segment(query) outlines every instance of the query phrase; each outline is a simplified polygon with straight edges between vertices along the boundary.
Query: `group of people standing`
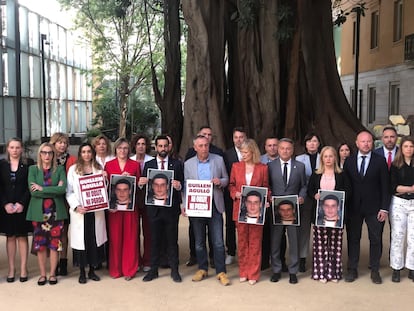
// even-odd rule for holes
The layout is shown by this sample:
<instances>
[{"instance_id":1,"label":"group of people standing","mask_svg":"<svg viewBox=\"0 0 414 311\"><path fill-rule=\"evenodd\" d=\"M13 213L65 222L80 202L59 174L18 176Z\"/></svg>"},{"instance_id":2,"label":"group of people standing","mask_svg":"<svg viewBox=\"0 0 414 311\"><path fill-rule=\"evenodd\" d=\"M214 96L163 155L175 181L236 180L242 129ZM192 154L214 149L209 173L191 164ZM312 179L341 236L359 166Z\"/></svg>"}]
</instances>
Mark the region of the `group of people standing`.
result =
<instances>
[{"instance_id":1,"label":"group of people standing","mask_svg":"<svg viewBox=\"0 0 414 311\"><path fill-rule=\"evenodd\" d=\"M291 285L298 282L297 273L306 271L310 240L312 240L312 280L339 282L343 277L342 252L343 232L346 227L348 246L348 260L345 281L352 282L357 278L362 226L364 221L368 227L370 250L369 262L372 283L383 283L379 273L384 223L389 216L391 228L390 264L393 270L392 282L400 282L400 270L406 267L409 271L408 277L414 280L414 138L403 137L398 149L396 130L391 127L384 128L382 139L384 147L373 150L374 138L369 131L361 131L356 138L357 153L351 154L351 145L323 146L318 135L312 132L305 137L305 153L294 157L294 142L288 138L269 137L265 142L265 154L261 155L256 142L248 137L243 128L235 128L233 132L234 146L224 151L212 144L213 133L209 126L202 126L197 134L184 162L172 150L172 138L166 134L155 138L155 156L150 155L148 138L143 135L134 136L131 142L121 137L114 144L112 154L110 141L103 135L96 137L92 143L82 143L75 158L68 153L68 135L56 133L38 148L36 165L24 156L22 141L16 137L7 142L7 158L0 162L0 233L7 235L8 274L7 282L15 282L15 258L18 249L20 256L20 282L28 281L27 260L29 250L28 235L33 234L31 252L37 255L40 273L37 285L58 284L57 275L67 275L68 240L73 251L73 264L79 267L79 283L84 284L87 280L100 281L96 272L106 260L111 278L132 279L141 268L146 273L142 281L149 282L159 277L159 267L170 267L173 282L181 282L178 257L178 226L180 215L186 216L185 180L203 180L211 182L213 191L211 217L189 217L190 226L189 233L190 257L186 266L199 265L191 280L198 282L208 277L209 264L214 269L217 280L224 286L231 284L225 266L234 263L237 254L240 281L255 285L260 279L261 270L272 267L271 282L278 282L282 277L282 272L288 272ZM135 206L131 211L103 210L89 212L83 205L78 184L81 177L100 173L109 181L112 175L135 176L137 183ZM268 188L263 225L255 221L238 222L243 186ZM340 218L330 219L327 211L321 223L315 222L316 204L321 199L320 190L336 190L345 192L345 226L324 226L323 223L336 223ZM170 206L152 204L146 206L144 200L149 181L149 169L172 171ZM298 196L300 220L296 225L275 224L271 206L272 196L292 196ZM261 200L258 193L253 193L246 204L259 206ZM404 256L405 237L407 237L407 252ZM287 251L289 255L289 264L284 258ZM71 227L69 239L67 238L69 222Z\"/></svg>"}]
</instances>

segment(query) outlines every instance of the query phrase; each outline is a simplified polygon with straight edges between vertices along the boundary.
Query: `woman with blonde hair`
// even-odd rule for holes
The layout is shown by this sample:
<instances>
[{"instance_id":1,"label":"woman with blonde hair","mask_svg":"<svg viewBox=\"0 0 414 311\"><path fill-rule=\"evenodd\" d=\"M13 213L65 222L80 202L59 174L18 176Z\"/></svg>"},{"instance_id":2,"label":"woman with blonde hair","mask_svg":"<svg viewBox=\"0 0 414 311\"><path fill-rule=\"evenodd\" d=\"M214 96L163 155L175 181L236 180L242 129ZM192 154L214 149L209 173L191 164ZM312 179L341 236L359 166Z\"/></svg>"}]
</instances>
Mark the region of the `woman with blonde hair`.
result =
<instances>
[{"instance_id":1,"label":"woman with blonde hair","mask_svg":"<svg viewBox=\"0 0 414 311\"><path fill-rule=\"evenodd\" d=\"M251 139L246 139L240 149L242 157L242 161L234 163L231 170L229 185L230 196L233 200L233 219L236 224L238 240L238 254L240 282L244 282L248 280L250 285L254 285L260 279L261 256L263 229L262 225L243 223L238 222L239 218L240 200L242 196L242 185L251 186L264 187L268 188L269 184L268 171L268 167L260 162L260 153L257 145L255 141Z\"/></svg>"},{"instance_id":2,"label":"woman with blonde hair","mask_svg":"<svg viewBox=\"0 0 414 311\"><path fill-rule=\"evenodd\" d=\"M66 181L66 175L62 166L57 166L53 145L49 143L43 143L39 148L37 158L37 165L34 165L29 168L28 181L31 197L26 219L32 221L34 231L32 251L37 253L38 262L41 276L38 281L38 285L45 285L47 280L46 277L46 263L48 251L50 251L50 269L49 284L53 285L57 284L56 271L59 256L58 252L62 251L62 241L63 221L68 218L65 203Z\"/></svg>"},{"instance_id":3,"label":"woman with blonde hair","mask_svg":"<svg viewBox=\"0 0 414 311\"><path fill-rule=\"evenodd\" d=\"M313 225L313 258L312 279L319 280L323 283L329 281L338 282L342 277L342 242L343 228L332 228ZM313 215L315 215L316 203L320 198L319 189L324 190L334 190L345 191L345 197L348 197L350 193L350 184L346 176L339 167L336 149L330 146L327 146L321 149L319 167L311 176L308 185L308 195L313 201Z\"/></svg>"},{"instance_id":4,"label":"woman with blonde hair","mask_svg":"<svg viewBox=\"0 0 414 311\"><path fill-rule=\"evenodd\" d=\"M105 167L106 162L107 162L115 158L112 154L111 145L110 141L105 135L101 134L97 136L92 140L92 145L96 153L96 161L103 167L101 168Z\"/></svg>"},{"instance_id":5,"label":"woman with blonde hair","mask_svg":"<svg viewBox=\"0 0 414 311\"><path fill-rule=\"evenodd\" d=\"M18 248L20 257L20 282L26 282L28 279L27 268L28 246L28 236L33 230L30 222L26 220L27 209L30 198L30 194L27 181L28 175L28 167L35 162L31 159L26 159L23 155L23 144L20 138L12 138L7 141L6 150L7 158L0 162L0 187L1 191L0 200L0 234L7 235L6 249L7 249L9 272L8 270L7 282L14 282L15 278L15 260L17 248Z\"/></svg>"},{"instance_id":6,"label":"woman with blonde hair","mask_svg":"<svg viewBox=\"0 0 414 311\"><path fill-rule=\"evenodd\" d=\"M79 148L77 162L69 168L67 179L67 187L66 198L70 206L69 210L71 217L71 245L73 252L73 259L74 265L80 267L79 283L83 284L87 283L85 267L89 265L88 278L95 281L101 280L95 273L95 268L105 260L105 255L104 244L107 240L107 236L105 218L105 214L103 210L90 212L82 205L82 196L79 185L79 179L85 176L95 174L103 174L102 166L96 160L96 154L91 144L87 143L83 143Z\"/></svg>"}]
</instances>

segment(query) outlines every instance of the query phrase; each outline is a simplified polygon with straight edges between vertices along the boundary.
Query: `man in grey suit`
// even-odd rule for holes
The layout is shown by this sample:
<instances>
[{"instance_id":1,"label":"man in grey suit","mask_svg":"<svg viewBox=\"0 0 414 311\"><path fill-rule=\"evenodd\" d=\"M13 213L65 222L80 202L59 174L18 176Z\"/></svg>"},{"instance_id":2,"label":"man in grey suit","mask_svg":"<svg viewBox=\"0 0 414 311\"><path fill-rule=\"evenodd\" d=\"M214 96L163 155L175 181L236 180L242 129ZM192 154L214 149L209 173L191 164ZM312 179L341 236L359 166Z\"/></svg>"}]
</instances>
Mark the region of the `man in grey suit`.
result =
<instances>
[{"instance_id":1,"label":"man in grey suit","mask_svg":"<svg viewBox=\"0 0 414 311\"><path fill-rule=\"evenodd\" d=\"M195 150L197 155L187 160L184 165L184 174L185 180L191 179L198 180L210 180L213 184L213 193L212 218L196 217L190 217L190 221L192 226L195 238L196 256L199 269L192 278L193 281L202 281L208 274L208 259L206 245L206 226L208 226L208 230L211 236L214 253L214 259L217 278L223 286L228 286L230 282L226 274L225 257L225 251L223 237L223 219L222 214L225 209L223 194L223 188L228 185L229 180L225 165L223 158L215 154L209 153L209 142L207 138L203 136L198 136L193 140Z\"/></svg>"},{"instance_id":2,"label":"man in grey suit","mask_svg":"<svg viewBox=\"0 0 414 311\"><path fill-rule=\"evenodd\" d=\"M304 164L292 158L294 150L294 144L292 140L287 138L283 138L279 141L278 150L279 158L273 161L268 164L269 172L269 182L271 191L273 196L298 195L299 199L299 204L303 204L306 193L306 177ZM270 279L271 282L278 282L281 276L282 264L280 258L280 249L282 237L286 227L289 243L289 258L290 262L288 267L289 273L289 282L295 285L298 281L296 275L298 271L299 265L298 226L294 226L272 225L271 232L271 262L273 273Z\"/></svg>"}]
</instances>

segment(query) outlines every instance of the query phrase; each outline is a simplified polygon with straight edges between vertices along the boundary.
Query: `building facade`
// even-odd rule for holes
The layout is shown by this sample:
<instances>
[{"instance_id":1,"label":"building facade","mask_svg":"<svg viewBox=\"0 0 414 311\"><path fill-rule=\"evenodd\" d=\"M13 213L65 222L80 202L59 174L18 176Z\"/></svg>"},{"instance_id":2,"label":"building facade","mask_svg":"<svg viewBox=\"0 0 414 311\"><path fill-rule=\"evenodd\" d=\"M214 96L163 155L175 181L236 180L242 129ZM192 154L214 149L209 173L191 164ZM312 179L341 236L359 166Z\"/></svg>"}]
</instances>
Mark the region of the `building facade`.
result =
<instances>
[{"instance_id":1,"label":"building facade","mask_svg":"<svg viewBox=\"0 0 414 311\"><path fill-rule=\"evenodd\" d=\"M5 143L9 138L17 136L25 141L38 141L58 131L66 133L70 136L87 131L90 126L92 118L92 91L89 71L92 65L91 56L91 51L85 43L81 43L78 37L63 27L18 4L16 0L1 0L0 5L1 48L0 69L0 145Z\"/></svg>"},{"instance_id":2,"label":"building facade","mask_svg":"<svg viewBox=\"0 0 414 311\"><path fill-rule=\"evenodd\" d=\"M338 65L344 90L349 102L364 125L370 127L379 124L387 124L389 115L401 114L405 117L414 113L414 18L414 0L367 0L361 2L365 2L365 16L361 16L360 27L358 101L354 101L354 79L355 67L357 20L355 11L348 16L346 22L338 29L334 30L335 38L339 52L337 55ZM346 12L350 12L360 2L347 0L342 0L341 9Z\"/></svg>"}]
</instances>

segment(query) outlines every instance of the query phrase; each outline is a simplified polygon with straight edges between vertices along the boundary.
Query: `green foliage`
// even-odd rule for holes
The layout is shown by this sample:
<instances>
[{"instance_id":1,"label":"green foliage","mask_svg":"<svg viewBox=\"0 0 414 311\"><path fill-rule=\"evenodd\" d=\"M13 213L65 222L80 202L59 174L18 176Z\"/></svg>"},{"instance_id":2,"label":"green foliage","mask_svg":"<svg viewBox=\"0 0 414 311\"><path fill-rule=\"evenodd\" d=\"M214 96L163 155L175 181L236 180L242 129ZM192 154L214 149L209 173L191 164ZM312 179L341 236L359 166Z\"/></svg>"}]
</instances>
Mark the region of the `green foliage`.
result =
<instances>
[{"instance_id":1,"label":"green foliage","mask_svg":"<svg viewBox=\"0 0 414 311\"><path fill-rule=\"evenodd\" d=\"M361 14L361 16L365 16L366 7L365 6L365 2L361 3L360 3L353 7L348 11L343 11L345 10L339 9L339 10L334 21L334 25L336 26L340 26L346 22L347 18L347 16L353 13ZM340 6L341 4L339 0L338 3L337 2L336 7L340 8Z\"/></svg>"},{"instance_id":2,"label":"green foliage","mask_svg":"<svg viewBox=\"0 0 414 311\"><path fill-rule=\"evenodd\" d=\"M160 119L158 110L153 101L151 90L151 85L144 84L135 92L128 97L129 107L127 117L126 132L129 137L134 133L144 133L151 137L156 135L158 131ZM95 116L93 120L94 131L100 131L114 141L118 136L118 127L120 116L118 94L115 85L115 81L105 81L101 87L96 91L97 99L94 108Z\"/></svg>"}]
</instances>

